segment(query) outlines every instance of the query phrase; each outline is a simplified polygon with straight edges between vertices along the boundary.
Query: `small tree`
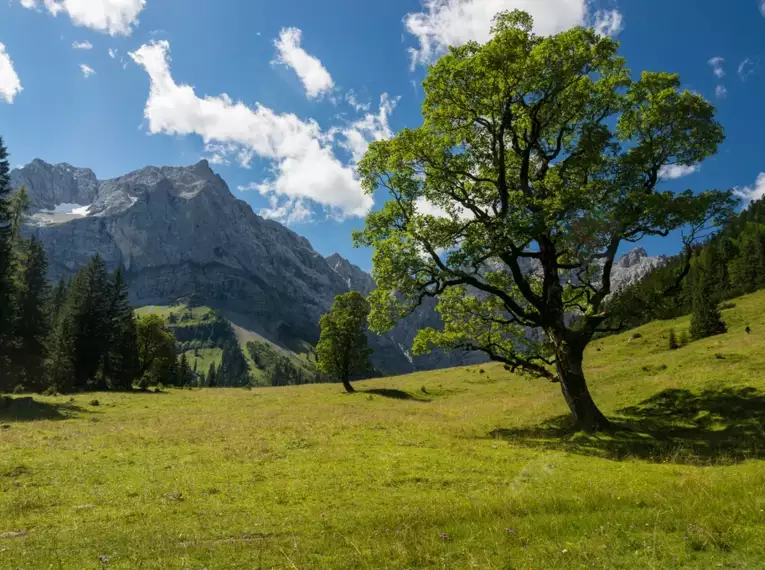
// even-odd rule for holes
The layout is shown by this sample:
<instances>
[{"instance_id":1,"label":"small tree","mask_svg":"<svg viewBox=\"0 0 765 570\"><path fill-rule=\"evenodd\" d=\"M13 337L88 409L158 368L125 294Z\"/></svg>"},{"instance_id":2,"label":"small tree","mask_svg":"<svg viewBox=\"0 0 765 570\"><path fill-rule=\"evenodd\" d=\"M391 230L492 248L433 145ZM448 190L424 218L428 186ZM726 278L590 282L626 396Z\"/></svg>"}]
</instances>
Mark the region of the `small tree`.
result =
<instances>
[{"instance_id":1,"label":"small tree","mask_svg":"<svg viewBox=\"0 0 765 570\"><path fill-rule=\"evenodd\" d=\"M716 295L717 289L712 262L708 247L699 255L695 261L691 276L692 288L692 311L690 333L692 338L696 340L727 332L727 328L722 319Z\"/></svg>"},{"instance_id":2,"label":"small tree","mask_svg":"<svg viewBox=\"0 0 765 570\"><path fill-rule=\"evenodd\" d=\"M680 346L675 333L674 329L670 329L669 334L669 349L672 350L676 350L680 348Z\"/></svg>"},{"instance_id":3,"label":"small tree","mask_svg":"<svg viewBox=\"0 0 765 570\"><path fill-rule=\"evenodd\" d=\"M350 383L350 376L364 373L371 369L370 356L372 352L367 346L366 323L370 310L369 304L360 293L353 291L337 296L329 313L325 314L320 320L321 334L317 345L318 367L320 371L341 381L347 392L352 393L354 389Z\"/></svg>"},{"instance_id":4,"label":"small tree","mask_svg":"<svg viewBox=\"0 0 765 570\"><path fill-rule=\"evenodd\" d=\"M171 383L176 361L176 341L174 335L167 328L162 318L154 314L149 314L138 319L137 330L141 385L145 387L150 384L165 383Z\"/></svg>"},{"instance_id":5,"label":"small tree","mask_svg":"<svg viewBox=\"0 0 765 570\"><path fill-rule=\"evenodd\" d=\"M526 12L499 13L487 43L470 42L452 49L432 66L424 83L423 124L415 129L405 129L389 140L373 142L358 167L366 192L388 192L392 199L367 216L365 231L355 234L357 244L374 248L373 273L378 289L370 295L372 329L387 331L429 297L436 298L444 326L420 331L413 346L415 354L437 349L478 351L515 369L557 382L574 419L582 430L596 430L610 426L590 395L583 366L585 349L596 334L620 327L611 322L603 304L612 292L611 272L621 245L686 229L687 247L706 224L728 213L733 202L730 192L658 191L664 165L693 166L715 153L724 136L713 107L702 96L681 88L680 77L667 73L631 73L614 40L580 27L547 37L533 33L533 20Z\"/></svg>"}]
</instances>

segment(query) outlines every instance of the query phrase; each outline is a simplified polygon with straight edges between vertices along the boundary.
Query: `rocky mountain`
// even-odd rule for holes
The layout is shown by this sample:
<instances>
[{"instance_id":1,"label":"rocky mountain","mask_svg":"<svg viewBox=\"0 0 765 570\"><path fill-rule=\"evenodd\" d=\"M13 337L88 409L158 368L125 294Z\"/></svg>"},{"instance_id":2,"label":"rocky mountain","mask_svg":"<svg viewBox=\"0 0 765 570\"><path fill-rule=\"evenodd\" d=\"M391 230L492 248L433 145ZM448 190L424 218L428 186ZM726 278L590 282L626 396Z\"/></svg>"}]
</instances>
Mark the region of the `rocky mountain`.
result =
<instances>
[{"instance_id":1,"label":"rocky mountain","mask_svg":"<svg viewBox=\"0 0 765 570\"><path fill-rule=\"evenodd\" d=\"M257 216L248 204L234 197L223 179L212 171L206 160L189 167L148 167L111 180L98 180L92 170L36 160L10 173L13 187L25 185L33 205L25 231L42 239L49 255L51 279L71 275L97 252L111 269L123 267L133 303L139 306L190 302L217 308L235 324L255 332L296 353L318 339L318 319L328 310L336 294L352 289L367 293L375 287L372 277L337 254L325 258L315 251L307 240L277 222ZM435 354L413 358L408 351L417 329L440 323L432 302L384 337L372 337L376 366L384 372L399 373L465 363L465 355ZM622 257L613 273L620 287L639 278L663 261L637 249Z\"/></svg>"}]
</instances>

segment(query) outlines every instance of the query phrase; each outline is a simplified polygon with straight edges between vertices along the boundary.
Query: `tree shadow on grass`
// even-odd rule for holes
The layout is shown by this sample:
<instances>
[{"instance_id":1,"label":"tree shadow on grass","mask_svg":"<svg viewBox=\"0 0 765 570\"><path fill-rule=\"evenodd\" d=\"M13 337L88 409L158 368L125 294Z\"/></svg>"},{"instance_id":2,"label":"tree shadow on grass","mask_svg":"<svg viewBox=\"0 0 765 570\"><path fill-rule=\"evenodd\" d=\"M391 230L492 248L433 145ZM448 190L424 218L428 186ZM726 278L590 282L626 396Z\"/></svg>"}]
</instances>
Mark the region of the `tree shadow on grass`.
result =
<instances>
[{"instance_id":1,"label":"tree shadow on grass","mask_svg":"<svg viewBox=\"0 0 765 570\"><path fill-rule=\"evenodd\" d=\"M41 420L61 420L73 417L80 413L87 411L72 403L53 403L36 401L33 397L26 397L12 398L0 396L0 422L19 422Z\"/></svg>"},{"instance_id":2,"label":"tree shadow on grass","mask_svg":"<svg viewBox=\"0 0 765 570\"><path fill-rule=\"evenodd\" d=\"M376 395L383 397L402 400L410 400L424 402L431 401L426 398L420 398L402 390L379 388L377 389L371 389L358 391L361 393Z\"/></svg>"},{"instance_id":3,"label":"tree shadow on grass","mask_svg":"<svg viewBox=\"0 0 765 570\"><path fill-rule=\"evenodd\" d=\"M765 459L765 394L751 387L710 389L697 393L680 389L667 389L636 405L618 410L619 417L613 418L613 430L592 435L576 431L568 416L557 417L530 428L498 429L490 433L492 437L505 439L519 445L556 449L587 455L595 455L616 460L635 458L649 461L685 464L729 464L751 459Z\"/></svg>"}]
</instances>

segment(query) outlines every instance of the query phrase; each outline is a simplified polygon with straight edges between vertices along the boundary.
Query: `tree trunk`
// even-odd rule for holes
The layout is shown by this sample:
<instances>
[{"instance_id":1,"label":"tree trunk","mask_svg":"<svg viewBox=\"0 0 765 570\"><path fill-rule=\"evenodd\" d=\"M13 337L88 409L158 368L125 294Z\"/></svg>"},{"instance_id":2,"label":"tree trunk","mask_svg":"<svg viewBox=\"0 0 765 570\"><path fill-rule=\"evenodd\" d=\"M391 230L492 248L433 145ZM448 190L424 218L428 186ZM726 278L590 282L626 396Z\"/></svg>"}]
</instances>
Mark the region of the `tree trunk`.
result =
<instances>
[{"instance_id":1,"label":"tree trunk","mask_svg":"<svg viewBox=\"0 0 765 570\"><path fill-rule=\"evenodd\" d=\"M583 371L583 352L567 347L559 352L557 358L557 369L563 395L578 427L586 432L593 432L610 428L610 423L598 408L589 392Z\"/></svg>"},{"instance_id":2,"label":"tree trunk","mask_svg":"<svg viewBox=\"0 0 765 570\"><path fill-rule=\"evenodd\" d=\"M344 378L342 381L344 387L347 393L355 393L355 390L348 379Z\"/></svg>"}]
</instances>

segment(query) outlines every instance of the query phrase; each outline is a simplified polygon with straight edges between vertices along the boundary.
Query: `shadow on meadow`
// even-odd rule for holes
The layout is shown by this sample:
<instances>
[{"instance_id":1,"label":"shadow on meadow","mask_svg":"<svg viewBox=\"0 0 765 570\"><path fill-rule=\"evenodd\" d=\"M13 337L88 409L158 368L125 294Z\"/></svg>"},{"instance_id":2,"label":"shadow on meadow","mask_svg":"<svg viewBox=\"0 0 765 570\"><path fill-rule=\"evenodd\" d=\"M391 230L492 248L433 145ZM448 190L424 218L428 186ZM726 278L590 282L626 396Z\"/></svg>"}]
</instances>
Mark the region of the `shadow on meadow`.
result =
<instances>
[{"instance_id":1,"label":"shadow on meadow","mask_svg":"<svg viewBox=\"0 0 765 570\"><path fill-rule=\"evenodd\" d=\"M31 397L25 397L13 398L0 396L0 422L16 422L42 420L61 420L70 418L86 411L81 407L69 402L63 403L50 403L37 401Z\"/></svg>"},{"instance_id":2,"label":"shadow on meadow","mask_svg":"<svg viewBox=\"0 0 765 570\"><path fill-rule=\"evenodd\" d=\"M681 389L667 389L636 405L618 410L618 417L612 418L613 429L605 433L587 434L575 430L568 415L553 418L535 427L493 430L490 435L523 446L556 449L587 455L595 455L615 460L635 458L649 461L688 464L726 464L765 458L765 394L751 387L711 389L696 393Z\"/></svg>"},{"instance_id":3,"label":"shadow on meadow","mask_svg":"<svg viewBox=\"0 0 765 570\"><path fill-rule=\"evenodd\" d=\"M420 398L402 390L394 389L378 388L380 389L373 389L361 390L360 393L375 395L388 398L403 400L411 400L423 402L431 401L426 398Z\"/></svg>"}]
</instances>

